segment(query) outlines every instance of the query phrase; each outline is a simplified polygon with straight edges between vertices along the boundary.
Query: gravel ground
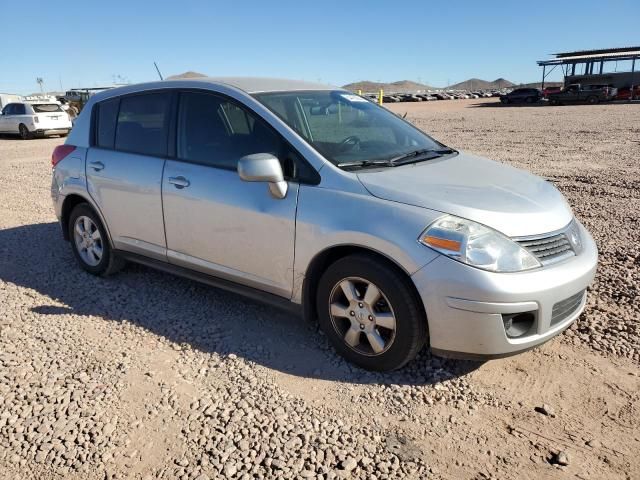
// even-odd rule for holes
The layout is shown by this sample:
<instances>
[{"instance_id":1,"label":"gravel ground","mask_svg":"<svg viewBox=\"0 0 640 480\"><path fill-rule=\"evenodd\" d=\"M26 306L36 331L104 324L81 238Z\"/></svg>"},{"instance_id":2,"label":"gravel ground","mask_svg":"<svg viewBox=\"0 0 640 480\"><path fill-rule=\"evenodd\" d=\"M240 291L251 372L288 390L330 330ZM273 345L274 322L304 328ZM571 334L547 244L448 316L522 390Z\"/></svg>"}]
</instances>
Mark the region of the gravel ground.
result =
<instances>
[{"instance_id":1,"label":"gravel ground","mask_svg":"<svg viewBox=\"0 0 640 480\"><path fill-rule=\"evenodd\" d=\"M639 144L640 106L502 107L476 100L391 106L447 144L532 170L556 183L598 242L602 260L585 313L571 330L543 347L512 358L483 364L440 360L424 352L402 371L386 375L367 373L339 360L317 329L290 315L224 292L138 266L130 266L114 277L99 280L78 269L54 219L49 197L49 154L60 139L22 141L0 137L0 277L0 478L86 479L343 478L537 478L628 479L640 477L640 383L638 278Z\"/></svg>"}]
</instances>

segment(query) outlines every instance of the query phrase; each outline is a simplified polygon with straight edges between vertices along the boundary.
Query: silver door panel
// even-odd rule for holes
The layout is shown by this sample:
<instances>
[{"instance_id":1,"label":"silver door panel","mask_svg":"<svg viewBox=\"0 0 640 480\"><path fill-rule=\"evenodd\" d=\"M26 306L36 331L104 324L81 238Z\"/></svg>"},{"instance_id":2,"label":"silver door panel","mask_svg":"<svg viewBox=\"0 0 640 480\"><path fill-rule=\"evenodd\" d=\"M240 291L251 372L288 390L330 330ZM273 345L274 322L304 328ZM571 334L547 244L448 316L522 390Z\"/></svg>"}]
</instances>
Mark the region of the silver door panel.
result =
<instances>
[{"instance_id":1,"label":"silver door panel","mask_svg":"<svg viewBox=\"0 0 640 480\"><path fill-rule=\"evenodd\" d=\"M87 153L86 166L87 186L89 193L99 207L108 224L112 240L115 248L142 254L161 260L166 260L166 247L161 196L161 182L164 159L141 155L94 148L90 148ZM94 169L92 165L101 164L104 168Z\"/></svg>"},{"instance_id":2,"label":"silver door panel","mask_svg":"<svg viewBox=\"0 0 640 480\"><path fill-rule=\"evenodd\" d=\"M292 288L295 229L295 217L298 189L298 184L291 183L286 197L282 200L272 197L266 183L242 181L235 170L227 170L177 161L167 160L165 167L163 185L163 202L169 262L262 289L274 294L290 297ZM170 183L169 178L185 178L190 184L186 187Z\"/></svg>"}]
</instances>

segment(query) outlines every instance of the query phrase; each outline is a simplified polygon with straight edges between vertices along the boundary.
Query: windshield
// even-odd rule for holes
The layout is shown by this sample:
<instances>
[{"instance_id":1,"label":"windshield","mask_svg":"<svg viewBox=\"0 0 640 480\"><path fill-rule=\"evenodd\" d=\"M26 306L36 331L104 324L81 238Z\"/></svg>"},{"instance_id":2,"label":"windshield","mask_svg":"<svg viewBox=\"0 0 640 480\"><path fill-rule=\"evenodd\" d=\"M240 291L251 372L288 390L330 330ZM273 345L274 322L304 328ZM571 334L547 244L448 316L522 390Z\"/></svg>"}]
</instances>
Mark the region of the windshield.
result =
<instances>
[{"instance_id":1,"label":"windshield","mask_svg":"<svg viewBox=\"0 0 640 480\"><path fill-rule=\"evenodd\" d=\"M32 107L36 113L62 112L63 111L60 106L61 105L55 104L32 104Z\"/></svg>"},{"instance_id":2,"label":"windshield","mask_svg":"<svg viewBox=\"0 0 640 480\"><path fill-rule=\"evenodd\" d=\"M312 91L310 92L283 92L255 94L256 98L277 115L308 142L327 159L336 165L363 161L388 160L419 150L441 150L444 146L389 111L362 97L343 91Z\"/></svg>"}]
</instances>

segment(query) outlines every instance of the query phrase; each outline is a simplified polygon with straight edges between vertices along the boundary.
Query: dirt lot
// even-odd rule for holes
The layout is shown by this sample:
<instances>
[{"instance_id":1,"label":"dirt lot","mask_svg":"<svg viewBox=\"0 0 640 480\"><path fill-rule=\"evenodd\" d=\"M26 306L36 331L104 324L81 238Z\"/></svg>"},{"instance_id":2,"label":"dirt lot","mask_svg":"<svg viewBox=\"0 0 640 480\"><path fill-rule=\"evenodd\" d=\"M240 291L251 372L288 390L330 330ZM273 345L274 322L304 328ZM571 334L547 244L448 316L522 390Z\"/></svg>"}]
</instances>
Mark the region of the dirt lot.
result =
<instances>
[{"instance_id":1,"label":"dirt lot","mask_svg":"<svg viewBox=\"0 0 640 480\"><path fill-rule=\"evenodd\" d=\"M61 139L22 141L0 137L0 461L0 478L89 479L134 478L190 479L237 478L517 478L640 479L640 303L637 296L640 279L640 104L560 107L502 107L491 99L395 105L391 107L446 144L528 169L556 183L598 243L602 258L585 313L569 331L536 350L508 359L483 364L440 360L425 353L402 371L387 375L365 373L339 360L315 328L290 315L227 293L134 265L107 279L94 278L77 268L68 245L62 240L50 203L50 151Z\"/></svg>"}]
</instances>

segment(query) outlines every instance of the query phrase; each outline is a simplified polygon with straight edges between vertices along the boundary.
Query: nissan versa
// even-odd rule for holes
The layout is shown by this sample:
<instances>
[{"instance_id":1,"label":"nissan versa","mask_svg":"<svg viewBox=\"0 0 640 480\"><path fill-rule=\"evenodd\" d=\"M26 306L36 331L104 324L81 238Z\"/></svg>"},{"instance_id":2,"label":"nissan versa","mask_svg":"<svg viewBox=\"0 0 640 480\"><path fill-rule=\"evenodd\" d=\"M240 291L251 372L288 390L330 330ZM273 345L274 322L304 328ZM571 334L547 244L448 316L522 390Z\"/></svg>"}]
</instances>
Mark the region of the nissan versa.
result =
<instances>
[{"instance_id":1,"label":"nissan versa","mask_svg":"<svg viewBox=\"0 0 640 480\"><path fill-rule=\"evenodd\" d=\"M532 174L443 145L384 108L347 91L312 83L276 79L214 78L160 82L129 86L98 93L87 103L65 143L53 151L52 196L58 218L80 267L97 276L113 273L128 259L267 301L299 308L307 318L315 318L340 354L364 368L387 371L403 366L428 342L433 354L466 358L493 358L517 353L543 343L566 329L582 312L597 263L596 245L556 187Z\"/></svg>"}]
</instances>

